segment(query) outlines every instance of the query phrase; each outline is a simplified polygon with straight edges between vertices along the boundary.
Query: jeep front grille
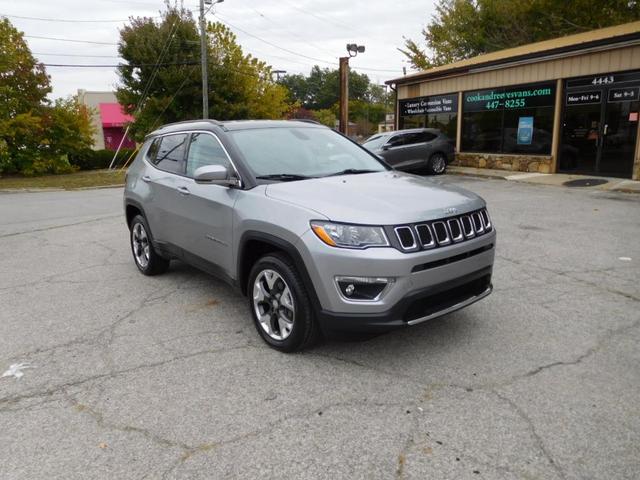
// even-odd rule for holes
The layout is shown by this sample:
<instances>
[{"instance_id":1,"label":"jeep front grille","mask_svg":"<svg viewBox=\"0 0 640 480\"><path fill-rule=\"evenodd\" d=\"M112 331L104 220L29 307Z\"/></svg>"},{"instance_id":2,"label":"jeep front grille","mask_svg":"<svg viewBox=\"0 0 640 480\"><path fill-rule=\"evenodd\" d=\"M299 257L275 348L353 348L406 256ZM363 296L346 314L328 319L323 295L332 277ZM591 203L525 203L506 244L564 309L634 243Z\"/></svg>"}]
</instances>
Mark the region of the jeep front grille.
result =
<instances>
[{"instance_id":1,"label":"jeep front grille","mask_svg":"<svg viewBox=\"0 0 640 480\"><path fill-rule=\"evenodd\" d=\"M420 224L415 227L418 234L418 238L422 247L426 249L434 248L436 246L436 242L432 232L431 227L427 224Z\"/></svg>"},{"instance_id":2,"label":"jeep front grille","mask_svg":"<svg viewBox=\"0 0 640 480\"><path fill-rule=\"evenodd\" d=\"M417 246L412 228L405 226L395 228L396 235L400 243L401 247L405 250L409 250L413 249Z\"/></svg>"},{"instance_id":3,"label":"jeep front grille","mask_svg":"<svg viewBox=\"0 0 640 480\"><path fill-rule=\"evenodd\" d=\"M487 233L492 230L492 224L486 208L470 213L431 221L393 227L401 250L406 251L414 251L422 249L429 249L449 245L467 240Z\"/></svg>"}]
</instances>

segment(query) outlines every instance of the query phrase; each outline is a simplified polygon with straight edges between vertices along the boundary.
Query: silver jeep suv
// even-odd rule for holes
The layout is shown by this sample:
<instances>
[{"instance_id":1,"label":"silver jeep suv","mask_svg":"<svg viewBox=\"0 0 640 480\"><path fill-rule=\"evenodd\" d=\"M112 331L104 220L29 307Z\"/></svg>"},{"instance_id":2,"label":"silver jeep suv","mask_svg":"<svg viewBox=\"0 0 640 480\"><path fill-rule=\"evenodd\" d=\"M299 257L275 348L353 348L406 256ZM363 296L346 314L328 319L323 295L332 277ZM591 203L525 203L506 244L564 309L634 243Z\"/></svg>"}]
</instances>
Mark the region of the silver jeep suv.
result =
<instances>
[{"instance_id":1,"label":"silver jeep suv","mask_svg":"<svg viewBox=\"0 0 640 480\"><path fill-rule=\"evenodd\" d=\"M299 121L230 121L199 120L168 125L150 133L127 174L124 201L134 262L145 276L166 272L171 258L185 261L230 283L247 296L258 334L272 347L287 352L307 347L324 331L383 331L417 324L467 306L491 293L491 277L497 235L481 197L459 188L440 185L432 180L393 170L383 160L341 135L315 123Z\"/></svg>"}]
</instances>

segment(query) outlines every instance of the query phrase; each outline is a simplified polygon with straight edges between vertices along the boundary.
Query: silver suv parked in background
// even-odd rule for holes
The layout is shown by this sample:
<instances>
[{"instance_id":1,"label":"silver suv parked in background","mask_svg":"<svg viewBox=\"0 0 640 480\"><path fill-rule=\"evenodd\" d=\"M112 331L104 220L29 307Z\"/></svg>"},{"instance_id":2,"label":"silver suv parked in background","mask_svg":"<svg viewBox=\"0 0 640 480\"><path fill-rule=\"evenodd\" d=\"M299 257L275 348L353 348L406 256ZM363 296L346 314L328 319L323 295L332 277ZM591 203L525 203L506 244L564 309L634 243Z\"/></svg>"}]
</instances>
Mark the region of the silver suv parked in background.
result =
<instances>
[{"instance_id":1,"label":"silver suv parked in background","mask_svg":"<svg viewBox=\"0 0 640 480\"><path fill-rule=\"evenodd\" d=\"M134 261L141 273L151 276L166 271L171 259L181 259L230 283L246 295L257 331L270 346L288 352L309 346L323 331L381 331L414 325L472 304L490 293L496 234L483 200L472 192L440 185L431 180L393 170L374 155L338 133L316 124L298 121L246 121L238 122L193 121L164 126L149 135L127 174L124 203Z\"/></svg>"},{"instance_id":2,"label":"silver suv parked in background","mask_svg":"<svg viewBox=\"0 0 640 480\"><path fill-rule=\"evenodd\" d=\"M441 174L445 172L446 166L455 159L455 150L452 139L437 129L427 128L414 129L388 132L373 135L363 143L363 147L380 156L389 164L395 168L405 170L411 170L423 168L432 174Z\"/></svg>"}]
</instances>

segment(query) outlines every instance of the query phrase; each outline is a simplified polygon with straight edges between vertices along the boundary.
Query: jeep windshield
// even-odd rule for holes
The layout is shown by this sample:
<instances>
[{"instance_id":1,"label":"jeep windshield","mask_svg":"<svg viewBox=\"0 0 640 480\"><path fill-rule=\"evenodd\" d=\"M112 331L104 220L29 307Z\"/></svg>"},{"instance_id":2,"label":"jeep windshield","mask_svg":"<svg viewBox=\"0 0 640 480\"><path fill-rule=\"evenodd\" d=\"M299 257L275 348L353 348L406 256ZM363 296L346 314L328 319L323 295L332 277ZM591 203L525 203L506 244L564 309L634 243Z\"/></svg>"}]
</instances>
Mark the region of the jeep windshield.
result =
<instances>
[{"instance_id":1,"label":"jeep windshield","mask_svg":"<svg viewBox=\"0 0 640 480\"><path fill-rule=\"evenodd\" d=\"M256 179L276 181L289 181L338 175L343 175L386 171L388 168L362 148L335 132L326 128L310 127L277 127L279 128L250 129L231 131L230 134Z\"/></svg>"}]
</instances>

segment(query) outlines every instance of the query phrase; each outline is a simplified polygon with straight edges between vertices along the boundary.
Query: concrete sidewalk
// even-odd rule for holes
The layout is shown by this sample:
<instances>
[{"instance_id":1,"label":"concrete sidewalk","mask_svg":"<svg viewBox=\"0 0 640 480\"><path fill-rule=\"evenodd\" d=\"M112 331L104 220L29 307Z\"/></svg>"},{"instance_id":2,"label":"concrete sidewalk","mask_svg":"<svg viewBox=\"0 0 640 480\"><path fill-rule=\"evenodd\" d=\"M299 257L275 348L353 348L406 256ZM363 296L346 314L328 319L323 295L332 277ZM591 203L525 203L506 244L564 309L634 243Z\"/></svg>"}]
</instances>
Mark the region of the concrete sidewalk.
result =
<instances>
[{"instance_id":1,"label":"concrete sidewalk","mask_svg":"<svg viewBox=\"0 0 640 480\"><path fill-rule=\"evenodd\" d=\"M565 182L576 180L585 180L589 179L600 180L606 180L606 183L596 185L580 187L582 189L614 191L629 193L640 193L640 181L635 181L627 179L579 175L565 174L551 174L520 172L480 168L455 166L452 165L447 167L447 173L461 175L489 178L495 178L518 182L560 186L564 186Z\"/></svg>"}]
</instances>

